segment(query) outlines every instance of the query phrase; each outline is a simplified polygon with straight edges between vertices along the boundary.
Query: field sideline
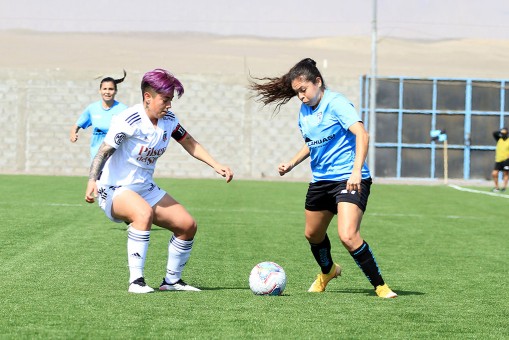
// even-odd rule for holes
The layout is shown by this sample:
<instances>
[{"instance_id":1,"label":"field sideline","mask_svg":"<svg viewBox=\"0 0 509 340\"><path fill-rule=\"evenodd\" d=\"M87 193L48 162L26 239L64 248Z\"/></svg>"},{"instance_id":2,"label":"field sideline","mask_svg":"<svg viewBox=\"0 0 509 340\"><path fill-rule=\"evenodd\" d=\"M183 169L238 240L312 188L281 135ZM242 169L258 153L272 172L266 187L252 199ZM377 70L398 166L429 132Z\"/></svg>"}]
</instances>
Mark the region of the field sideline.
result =
<instances>
[{"instance_id":1,"label":"field sideline","mask_svg":"<svg viewBox=\"0 0 509 340\"><path fill-rule=\"evenodd\" d=\"M376 297L369 283L339 242L334 225L329 229L334 259L344 267L343 277L331 282L325 294L311 294L306 292L318 270L303 234L303 201L308 184L294 182L234 181L227 185L221 180L175 179L158 179L157 183L185 205L198 222L199 229L192 255L183 278L203 292L157 292L153 294L137 295L127 293L126 225L110 222L98 207L84 203L85 177L0 175L2 194L0 201L1 272L3 277L0 293L0 339L34 338L55 339L95 338L126 339L136 338L247 339L375 338L386 339L502 339L508 337L509 292L507 288L509 243L506 197L480 194L471 191L489 192L489 188L471 187L466 191L451 187L385 184L374 185L361 233L372 247L385 279L400 296L394 300L384 300ZM267 260L277 262L286 270L288 282L282 297L255 297L248 288L248 273L256 263ZM156 288L164 275L170 233L154 226L146 267L146 282Z\"/></svg>"}]
</instances>

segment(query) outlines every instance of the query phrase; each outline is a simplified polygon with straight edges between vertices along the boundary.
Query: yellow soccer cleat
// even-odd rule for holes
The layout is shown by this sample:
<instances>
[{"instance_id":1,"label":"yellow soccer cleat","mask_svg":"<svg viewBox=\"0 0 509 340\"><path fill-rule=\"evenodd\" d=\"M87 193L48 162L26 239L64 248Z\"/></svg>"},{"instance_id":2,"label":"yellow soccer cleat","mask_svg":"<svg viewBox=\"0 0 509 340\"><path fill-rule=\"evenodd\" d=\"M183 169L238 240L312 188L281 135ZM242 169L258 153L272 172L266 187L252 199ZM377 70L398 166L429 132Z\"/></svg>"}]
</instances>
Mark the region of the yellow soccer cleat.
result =
<instances>
[{"instance_id":1,"label":"yellow soccer cleat","mask_svg":"<svg viewBox=\"0 0 509 340\"><path fill-rule=\"evenodd\" d=\"M375 291L377 295L378 296L382 298L396 298L398 295L389 288L387 284L383 284L385 285L380 285L376 287Z\"/></svg>"},{"instance_id":2,"label":"yellow soccer cleat","mask_svg":"<svg viewBox=\"0 0 509 340\"><path fill-rule=\"evenodd\" d=\"M337 264L334 263L329 273L327 274L321 274L323 273L318 274L316 279L308 290L308 292L324 292L326 287L330 280L336 278L341 275L341 267Z\"/></svg>"}]
</instances>

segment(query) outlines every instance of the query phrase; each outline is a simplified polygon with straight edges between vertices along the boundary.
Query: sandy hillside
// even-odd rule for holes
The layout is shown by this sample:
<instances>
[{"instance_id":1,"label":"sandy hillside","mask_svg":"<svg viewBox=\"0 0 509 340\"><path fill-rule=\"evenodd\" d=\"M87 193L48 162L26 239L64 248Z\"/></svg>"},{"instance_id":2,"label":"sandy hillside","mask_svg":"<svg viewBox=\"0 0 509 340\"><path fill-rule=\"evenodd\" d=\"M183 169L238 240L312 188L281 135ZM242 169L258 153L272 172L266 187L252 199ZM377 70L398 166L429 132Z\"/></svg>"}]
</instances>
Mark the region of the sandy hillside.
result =
<instances>
[{"instance_id":1,"label":"sandy hillside","mask_svg":"<svg viewBox=\"0 0 509 340\"><path fill-rule=\"evenodd\" d=\"M357 77L370 71L371 41L366 37L344 37L296 40L266 39L247 37L227 37L192 34L157 33L115 33L93 34L63 33L45 33L26 31L0 31L0 40L3 46L0 55L0 69L17 69L20 75L32 70L49 70L58 69L65 72L65 77L92 77L106 73L121 73L122 68L132 71L141 72L157 67L163 67L171 70L176 74L209 73L240 74L249 72L256 76L273 75L283 73L297 61L308 56L316 59L325 74L342 75L346 77ZM401 75L407 76L470 77L504 79L509 78L507 63L509 59L509 42L492 40L413 41L381 38L378 45L378 74L386 76Z\"/></svg>"}]
</instances>

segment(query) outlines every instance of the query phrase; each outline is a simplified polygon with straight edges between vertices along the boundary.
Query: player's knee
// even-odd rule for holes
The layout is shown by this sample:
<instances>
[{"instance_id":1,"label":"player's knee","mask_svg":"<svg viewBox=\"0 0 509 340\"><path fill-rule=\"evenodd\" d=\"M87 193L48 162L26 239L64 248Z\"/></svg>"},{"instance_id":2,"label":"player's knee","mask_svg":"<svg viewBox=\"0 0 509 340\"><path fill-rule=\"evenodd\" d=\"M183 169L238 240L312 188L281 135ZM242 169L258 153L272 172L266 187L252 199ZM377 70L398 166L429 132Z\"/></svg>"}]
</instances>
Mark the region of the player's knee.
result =
<instances>
[{"instance_id":1,"label":"player's knee","mask_svg":"<svg viewBox=\"0 0 509 340\"><path fill-rule=\"evenodd\" d=\"M354 246L354 244L358 243L358 238L359 240L360 236L358 233L340 233L339 237L341 242L345 248L350 249Z\"/></svg>"},{"instance_id":2,"label":"player's knee","mask_svg":"<svg viewBox=\"0 0 509 340\"><path fill-rule=\"evenodd\" d=\"M180 230L187 235L193 234L192 235L196 234L197 228L197 224L195 220L191 216L187 216L189 217L183 218L177 222L177 225Z\"/></svg>"},{"instance_id":3,"label":"player's knee","mask_svg":"<svg viewBox=\"0 0 509 340\"><path fill-rule=\"evenodd\" d=\"M132 219L132 223L134 223L138 225L152 225L152 223L154 215L153 210L149 207L148 209L146 208L137 209L137 210L133 212L131 219Z\"/></svg>"},{"instance_id":4,"label":"player's knee","mask_svg":"<svg viewBox=\"0 0 509 340\"><path fill-rule=\"evenodd\" d=\"M186 239L193 239L197 232L197 224L195 220L193 219L191 219L185 223L181 226L183 235L185 235Z\"/></svg>"},{"instance_id":5,"label":"player's knee","mask_svg":"<svg viewBox=\"0 0 509 340\"><path fill-rule=\"evenodd\" d=\"M316 244L318 244L322 242L325 237L325 236L323 233L315 231L307 230L305 230L304 235L306 239L309 243Z\"/></svg>"},{"instance_id":6,"label":"player's knee","mask_svg":"<svg viewBox=\"0 0 509 340\"><path fill-rule=\"evenodd\" d=\"M349 238L348 239L346 238L340 238L341 243L342 243L345 248L350 249L353 243L353 239Z\"/></svg>"},{"instance_id":7,"label":"player's knee","mask_svg":"<svg viewBox=\"0 0 509 340\"><path fill-rule=\"evenodd\" d=\"M197 232L197 224L195 220L193 219L189 226L188 231L193 234L193 237Z\"/></svg>"}]
</instances>

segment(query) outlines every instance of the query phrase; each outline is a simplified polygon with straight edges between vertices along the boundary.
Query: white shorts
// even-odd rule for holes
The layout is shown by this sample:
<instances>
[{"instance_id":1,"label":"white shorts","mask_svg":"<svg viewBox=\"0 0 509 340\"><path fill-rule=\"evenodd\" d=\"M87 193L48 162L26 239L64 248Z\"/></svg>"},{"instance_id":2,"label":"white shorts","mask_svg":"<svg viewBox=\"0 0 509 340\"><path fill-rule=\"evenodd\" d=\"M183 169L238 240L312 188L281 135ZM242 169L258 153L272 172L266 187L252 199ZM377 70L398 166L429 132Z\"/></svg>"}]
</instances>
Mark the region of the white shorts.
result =
<instances>
[{"instance_id":1,"label":"white shorts","mask_svg":"<svg viewBox=\"0 0 509 340\"><path fill-rule=\"evenodd\" d=\"M154 183L140 183L122 186L117 186L101 185L98 181L98 203L101 208L109 219L115 222L120 223L125 221L114 218L111 211L113 201L117 195L126 190L131 190L137 193L152 207L160 201L167 192L160 188Z\"/></svg>"}]
</instances>

